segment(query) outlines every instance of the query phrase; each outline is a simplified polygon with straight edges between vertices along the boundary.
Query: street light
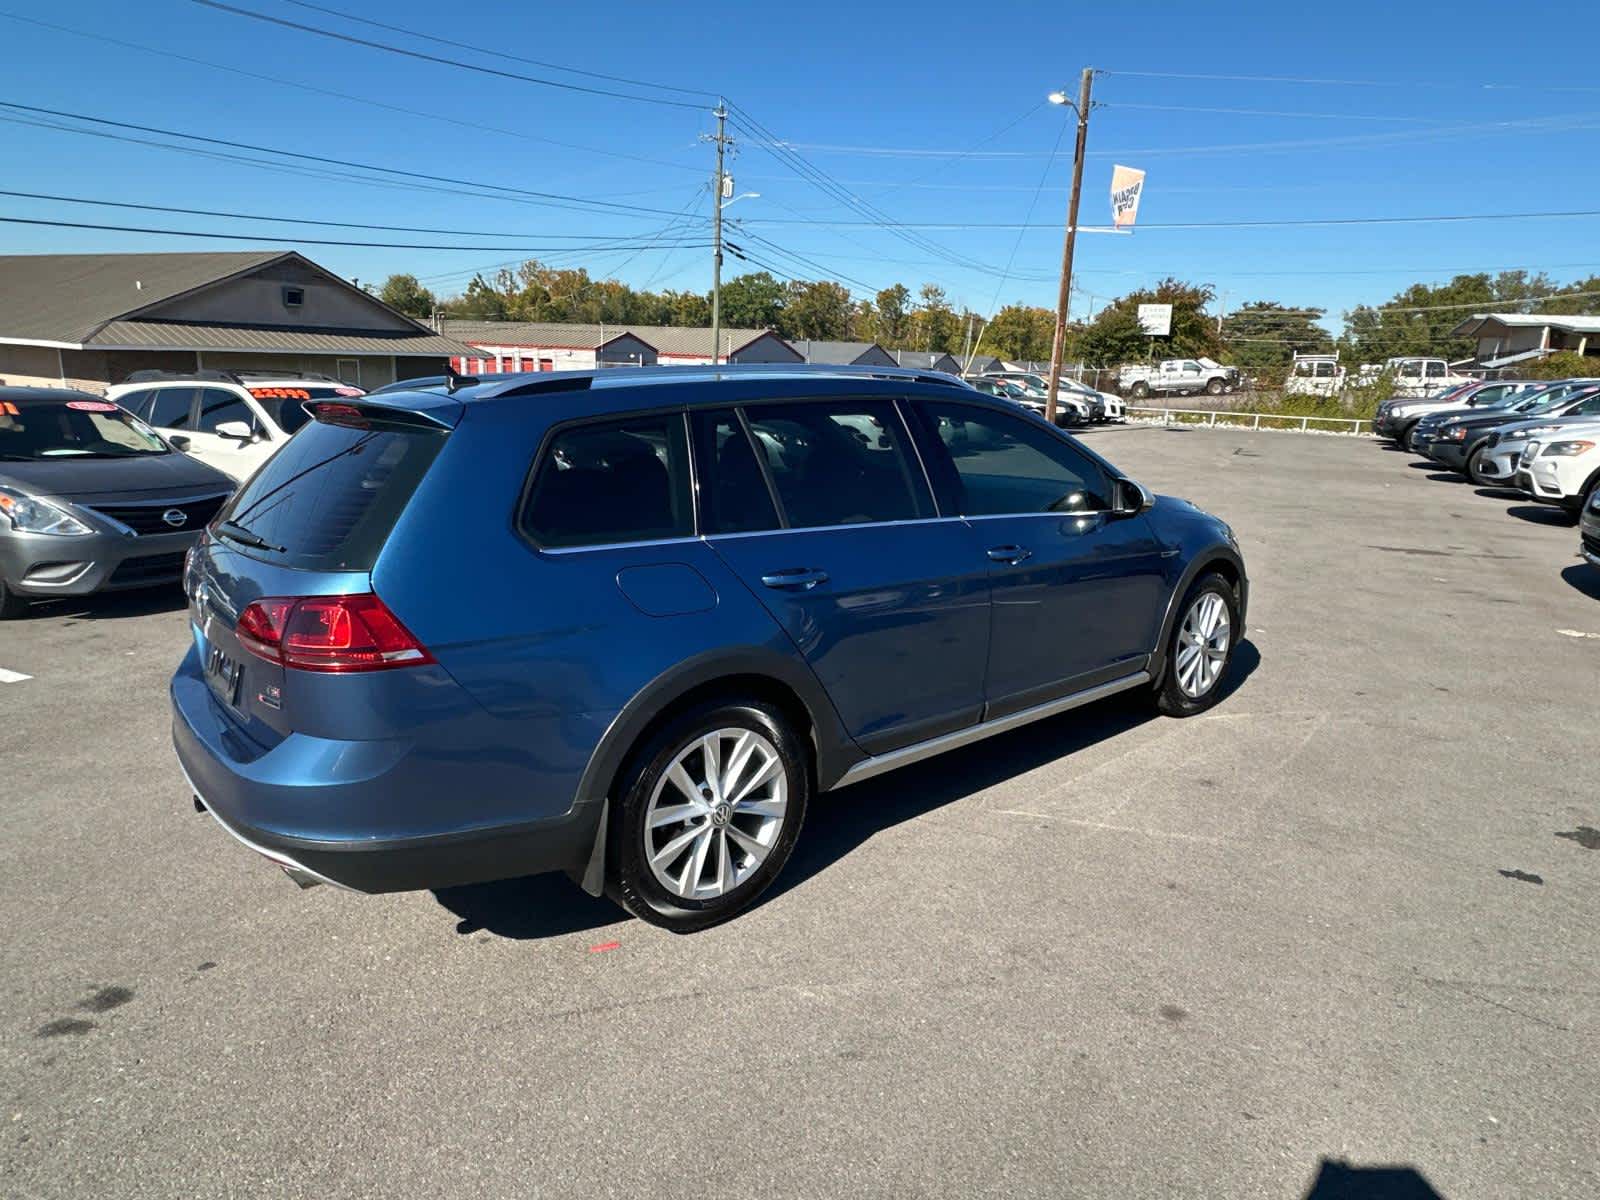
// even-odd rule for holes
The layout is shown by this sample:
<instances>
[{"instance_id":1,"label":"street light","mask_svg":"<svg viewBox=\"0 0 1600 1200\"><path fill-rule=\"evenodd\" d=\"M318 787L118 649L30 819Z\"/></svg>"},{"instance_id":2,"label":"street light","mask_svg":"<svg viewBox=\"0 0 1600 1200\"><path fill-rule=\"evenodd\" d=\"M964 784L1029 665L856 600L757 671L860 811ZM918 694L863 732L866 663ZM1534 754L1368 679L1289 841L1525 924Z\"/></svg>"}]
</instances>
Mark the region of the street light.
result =
<instances>
[{"instance_id":1,"label":"street light","mask_svg":"<svg viewBox=\"0 0 1600 1200\"><path fill-rule=\"evenodd\" d=\"M739 200L747 198L760 198L760 192L746 192L735 196L728 200L719 204L719 208L724 210Z\"/></svg>"},{"instance_id":2,"label":"street light","mask_svg":"<svg viewBox=\"0 0 1600 1200\"><path fill-rule=\"evenodd\" d=\"M1069 99L1065 92L1059 91L1053 91L1046 97L1051 104L1062 106L1069 104Z\"/></svg>"}]
</instances>

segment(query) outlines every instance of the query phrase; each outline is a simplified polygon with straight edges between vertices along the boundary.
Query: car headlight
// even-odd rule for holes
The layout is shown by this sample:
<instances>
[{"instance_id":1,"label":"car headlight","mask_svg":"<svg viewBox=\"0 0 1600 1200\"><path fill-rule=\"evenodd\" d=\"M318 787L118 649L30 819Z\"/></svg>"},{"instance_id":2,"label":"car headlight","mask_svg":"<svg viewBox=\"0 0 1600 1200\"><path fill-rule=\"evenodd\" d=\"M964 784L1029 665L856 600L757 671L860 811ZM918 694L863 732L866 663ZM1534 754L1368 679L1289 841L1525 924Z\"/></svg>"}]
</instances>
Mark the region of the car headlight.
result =
<instances>
[{"instance_id":1,"label":"car headlight","mask_svg":"<svg viewBox=\"0 0 1600 1200\"><path fill-rule=\"evenodd\" d=\"M92 529L63 508L49 502L9 488L0 487L0 513L9 518L13 529L23 532L60 535L85 535L93 533Z\"/></svg>"},{"instance_id":2,"label":"car headlight","mask_svg":"<svg viewBox=\"0 0 1600 1200\"><path fill-rule=\"evenodd\" d=\"M1594 448L1596 443L1591 441L1583 440L1571 440L1552 443L1544 449L1543 456L1550 457L1568 457L1580 455Z\"/></svg>"},{"instance_id":3,"label":"car headlight","mask_svg":"<svg viewBox=\"0 0 1600 1200\"><path fill-rule=\"evenodd\" d=\"M1449 426L1444 432L1443 437L1449 440L1462 441L1466 438L1467 431L1464 426Z\"/></svg>"},{"instance_id":4,"label":"car headlight","mask_svg":"<svg viewBox=\"0 0 1600 1200\"><path fill-rule=\"evenodd\" d=\"M1404 405L1399 405L1389 410L1391 416L1401 418L1409 415L1410 411L1409 407Z\"/></svg>"}]
</instances>

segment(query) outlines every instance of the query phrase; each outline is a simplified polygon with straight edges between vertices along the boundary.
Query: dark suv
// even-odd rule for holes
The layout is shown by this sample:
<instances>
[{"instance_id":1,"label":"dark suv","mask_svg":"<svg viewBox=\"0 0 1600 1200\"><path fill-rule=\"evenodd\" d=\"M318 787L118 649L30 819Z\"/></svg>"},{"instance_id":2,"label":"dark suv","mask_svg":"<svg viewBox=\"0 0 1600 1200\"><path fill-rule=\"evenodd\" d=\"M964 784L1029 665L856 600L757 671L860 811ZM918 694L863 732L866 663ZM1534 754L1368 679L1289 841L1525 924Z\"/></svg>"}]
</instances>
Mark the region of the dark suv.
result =
<instances>
[{"instance_id":1,"label":"dark suv","mask_svg":"<svg viewBox=\"0 0 1600 1200\"><path fill-rule=\"evenodd\" d=\"M810 797L1122 691L1147 691L1161 710L1180 717L1209 708L1244 625L1248 582L1227 525L1182 500L1158 498L1040 419L944 376L892 369L676 368L528 376L309 405L313 419L239 491L195 550L188 575L194 642L171 683L176 751L197 799L230 833L304 882L329 881L362 891L418 890L563 869L657 925L690 930L737 913L771 882L795 845Z\"/></svg>"}]
</instances>

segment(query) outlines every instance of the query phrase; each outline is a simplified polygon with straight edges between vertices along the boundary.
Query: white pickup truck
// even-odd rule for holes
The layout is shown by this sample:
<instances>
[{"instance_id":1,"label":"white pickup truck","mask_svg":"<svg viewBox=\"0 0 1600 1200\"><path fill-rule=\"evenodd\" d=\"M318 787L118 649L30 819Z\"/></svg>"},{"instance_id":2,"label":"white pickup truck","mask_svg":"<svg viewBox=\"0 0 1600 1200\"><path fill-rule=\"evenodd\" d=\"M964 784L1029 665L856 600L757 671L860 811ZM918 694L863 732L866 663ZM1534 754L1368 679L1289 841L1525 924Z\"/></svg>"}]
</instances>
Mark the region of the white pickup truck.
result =
<instances>
[{"instance_id":1,"label":"white pickup truck","mask_svg":"<svg viewBox=\"0 0 1600 1200\"><path fill-rule=\"evenodd\" d=\"M1339 364L1337 355L1295 353L1283 390L1285 395L1301 395L1321 397L1336 397L1343 391L1346 375L1345 369Z\"/></svg>"},{"instance_id":2,"label":"white pickup truck","mask_svg":"<svg viewBox=\"0 0 1600 1200\"><path fill-rule=\"evenodd\" d=\"M1191 395L1203 392L1213 396L1233 392L1240 385L1238 368L1224 366L1208 358L1164 360L1156 366L1129 366L1122 369L1118 377L1118 385L1124 394L1137 399L1156 393Z\"/></svg>"},{"instance_id":3,"label":"white pickup truck","mask_svg":"<svg viewBox=\"0 0 1600 1200\"><path fill-rule=\"evenodd\" d=\"M1417 398L1448 388L1472 382L1473 377L1458 373L1442 358L1409 356L1391 358L1385 361L1383 370L1393 378L1393 396L1401 398Z\"/></svg>"}]
</instances>

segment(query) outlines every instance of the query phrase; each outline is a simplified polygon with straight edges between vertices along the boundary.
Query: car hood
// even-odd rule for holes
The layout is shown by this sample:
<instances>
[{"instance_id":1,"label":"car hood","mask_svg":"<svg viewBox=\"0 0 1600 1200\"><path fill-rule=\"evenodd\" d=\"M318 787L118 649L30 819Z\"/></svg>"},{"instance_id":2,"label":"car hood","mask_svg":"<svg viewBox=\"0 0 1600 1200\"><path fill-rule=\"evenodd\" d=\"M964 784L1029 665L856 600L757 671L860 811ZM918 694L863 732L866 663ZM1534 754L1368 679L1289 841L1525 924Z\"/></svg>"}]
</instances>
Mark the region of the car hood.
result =
<instances>
[{"instance_id":1,"label":"car hood","mask_svg":"<svg viewBox=\"0 0 1600 1200\"><path fill-rule=\"evenodd\" d=\"M142 493L156 495L202 494L208 492L231 492L236 484L229 477L182 452L114 459L61 458L26 462L0 462L0 484L35 494L66 499L102 498L110 495L133 496Z\"/></svg>"},{"instance_id":2,"label":"car hood","mask_svg":"<svg viewBox=\"0 0 1600 1200\"><path fill-rule=\"evenodd\" d=\"M1555 428L1564 430L1570 426L1596 425L1597 419L1594 415L1533 418L1521 417L1492 426L1492 431L1502 435L1540 428Z\"/></svg>"}]
</instances>

